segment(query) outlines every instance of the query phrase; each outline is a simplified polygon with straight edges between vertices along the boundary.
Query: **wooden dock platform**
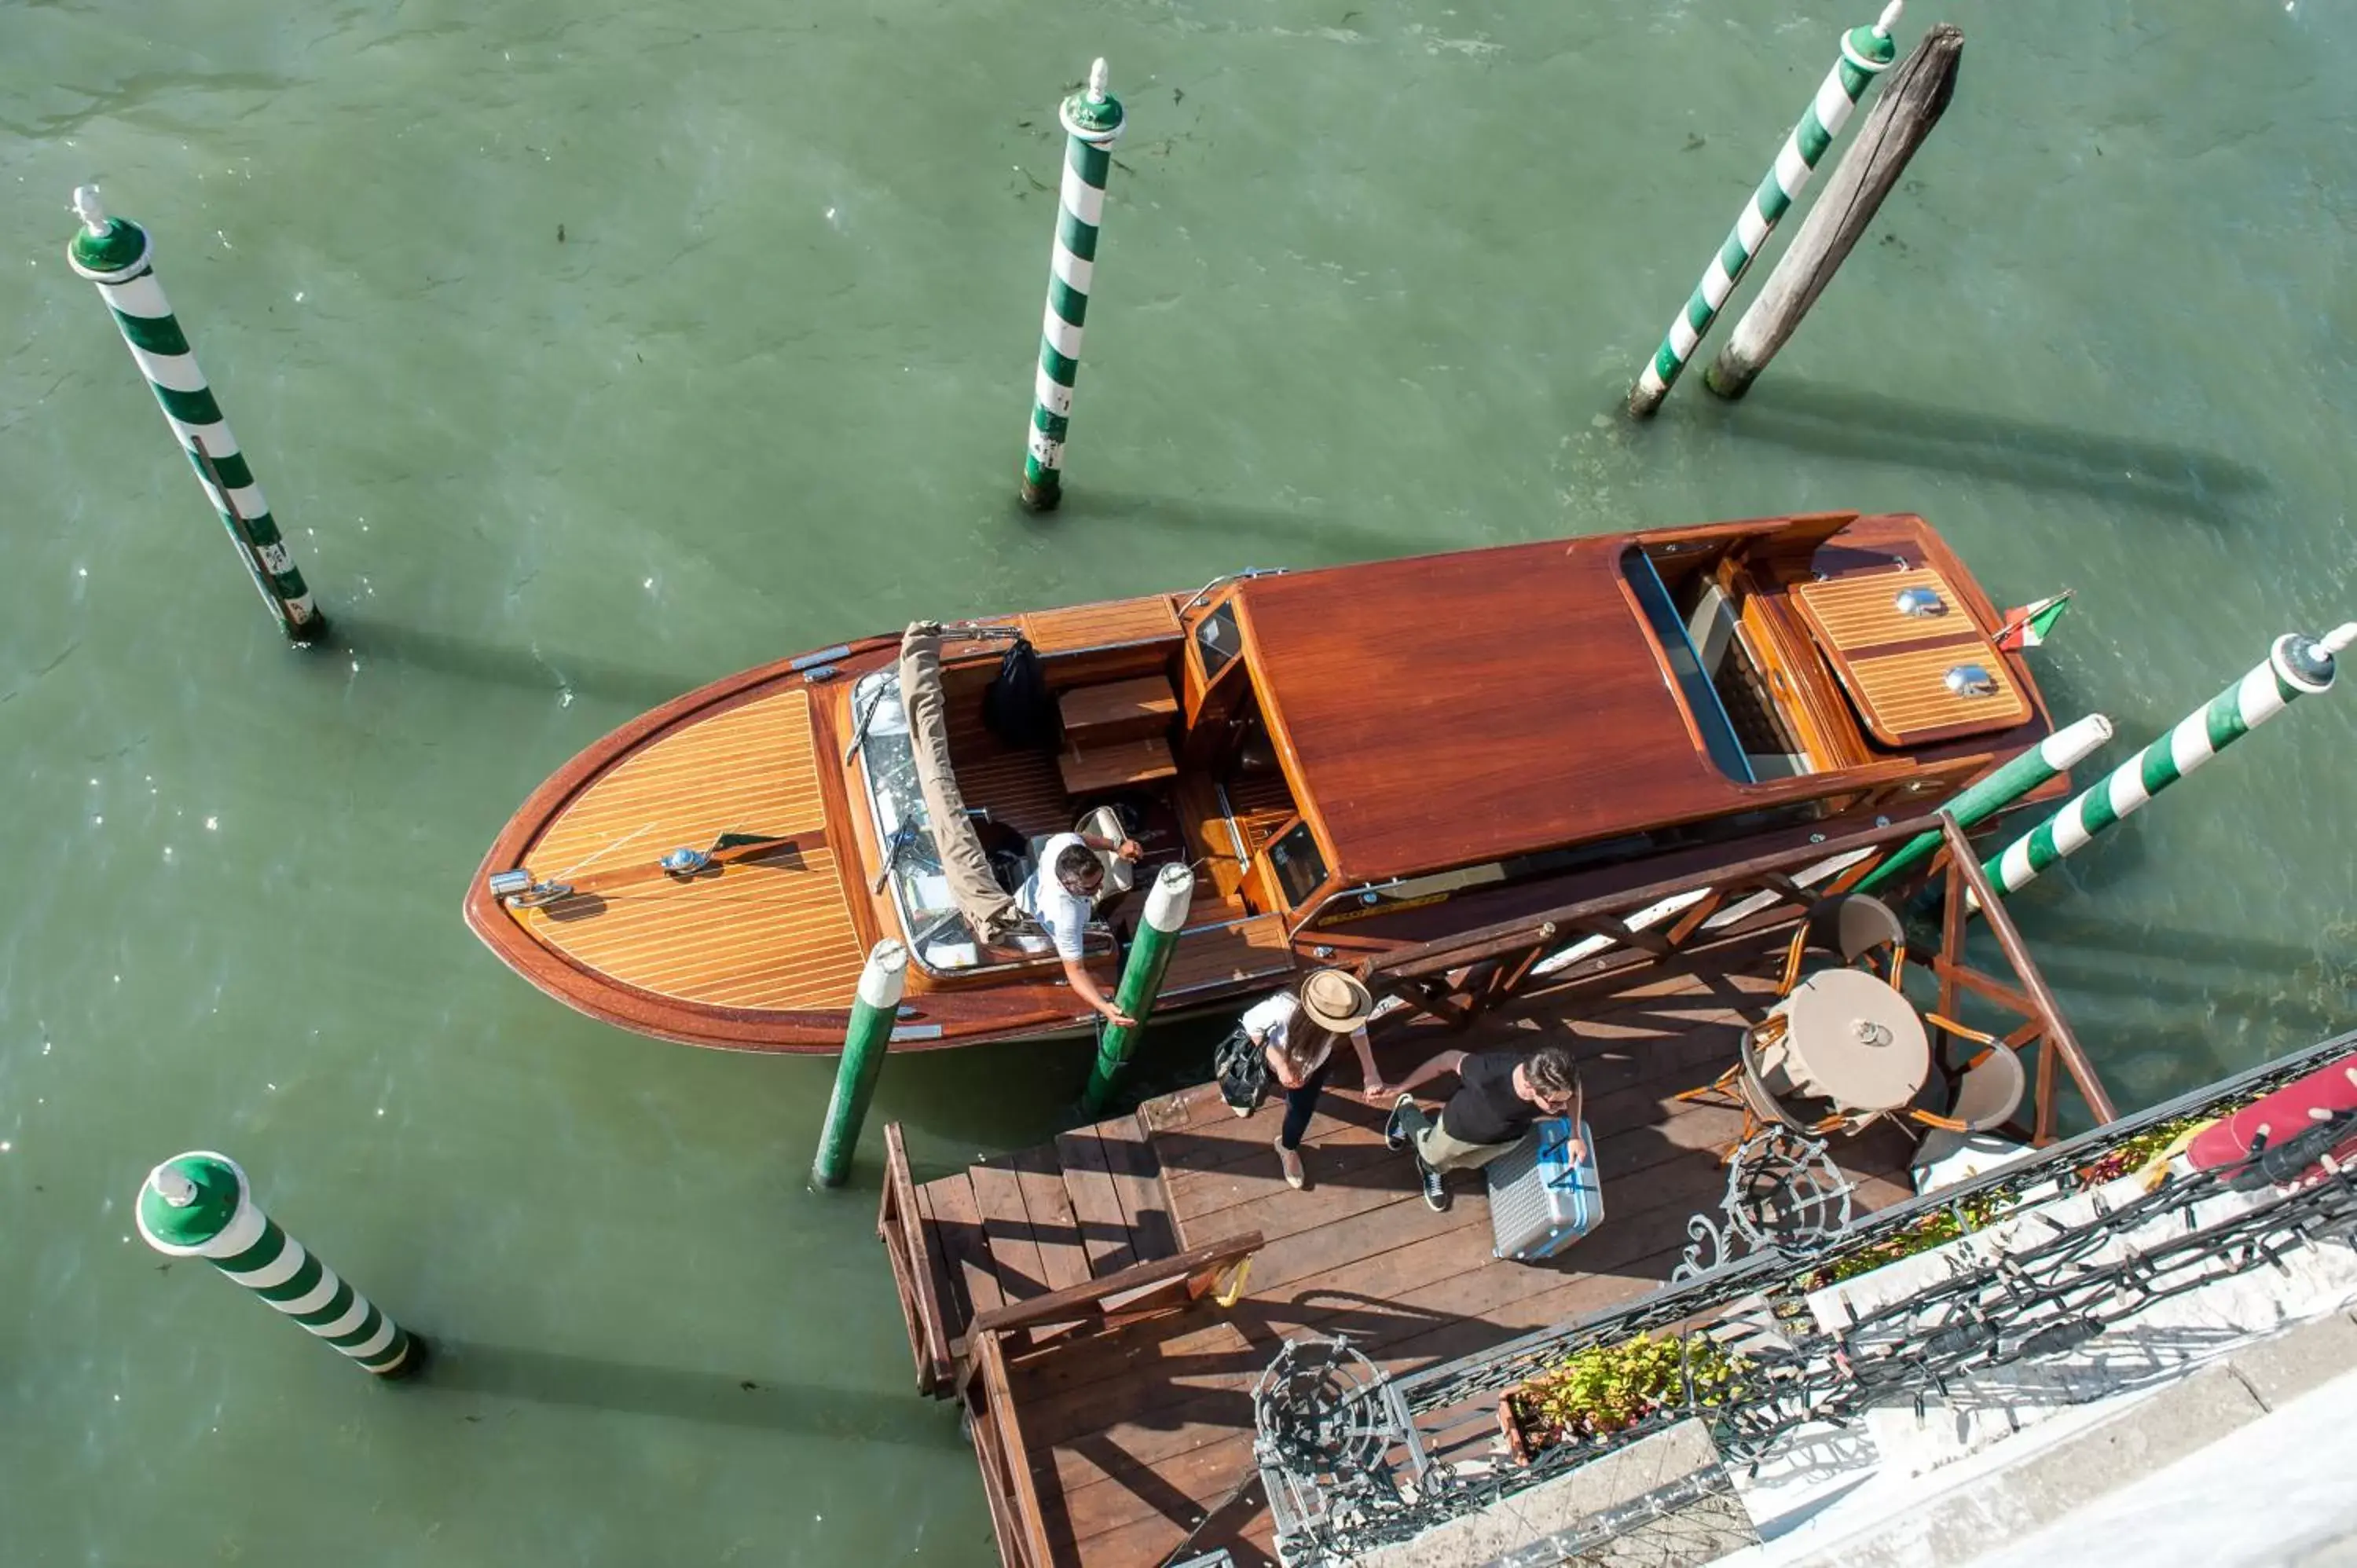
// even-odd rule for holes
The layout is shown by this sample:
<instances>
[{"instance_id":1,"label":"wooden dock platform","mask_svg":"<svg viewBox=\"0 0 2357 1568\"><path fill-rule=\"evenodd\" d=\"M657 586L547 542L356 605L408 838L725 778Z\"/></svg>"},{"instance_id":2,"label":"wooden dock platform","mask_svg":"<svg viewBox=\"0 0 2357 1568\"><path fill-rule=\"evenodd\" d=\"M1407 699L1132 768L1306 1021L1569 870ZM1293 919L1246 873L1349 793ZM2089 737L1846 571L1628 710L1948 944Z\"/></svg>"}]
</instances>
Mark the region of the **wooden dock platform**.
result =
<instances>
[{"instance_id":1,"label":"wooden dock platform","mask_svg":"<svg viewBox=\"0 0 2357 1568\"><path fill-rule=\"evenodd\" d=\"M1282 1103L1239 1121L1208 1085L1147 1102L1140 1111L920 1187L910 1182L896 1135L880 1230L894 1262L923 1391L966 1401L1004 1560L1017 1568L1146 1564L1223 1546L1242 1563L1272 1563L1272 1524L1253 1481L1251 1388L1288 1335L1342 1332L1386 1370L1412 1370L1634 1298L1667 1279L1687 1244L1689 1215L1717 1212L1726 1180L1717 1152L1738 1134L1738 1112L1675 1100L1731 1064L1741 1028L1770 1001L1767 983L1745 975L1661 979L1596 1016L1491 1016L1464 1033L1412 1026L1377 1037L1381 1066L1394 1079L1431 1051L1571 1046L1580 1058L1606 1197L1607 1221L1556 1259L1528 1264L1493 1259L1489 1208L1478 1173L1455 1176L1446 1213L1425 1207L1408 1160L1383 1144L1385 1107L1369 1103L1342 1067L1304 1144L1309 1189L1286 1187L1272 1148ZM1886 1124L1834 1147L1863 1211L1904 1198L1910 1140ZM1232 1305L1220 1305L1245 1253L1250 1273Z\"/></svg>"}]
</instances>

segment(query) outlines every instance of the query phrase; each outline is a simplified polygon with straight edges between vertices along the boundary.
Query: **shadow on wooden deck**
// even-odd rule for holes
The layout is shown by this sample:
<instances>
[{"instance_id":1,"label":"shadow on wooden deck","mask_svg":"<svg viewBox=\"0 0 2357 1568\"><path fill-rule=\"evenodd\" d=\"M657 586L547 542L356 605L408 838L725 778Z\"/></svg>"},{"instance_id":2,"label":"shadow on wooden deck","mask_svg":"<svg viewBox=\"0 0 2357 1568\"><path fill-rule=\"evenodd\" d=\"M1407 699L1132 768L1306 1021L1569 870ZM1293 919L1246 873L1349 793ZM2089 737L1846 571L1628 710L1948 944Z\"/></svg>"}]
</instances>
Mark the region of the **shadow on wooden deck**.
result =
<instances>
[{"instance_id":1,"label":"shadow on wooden deck","mask_svg":"<svg viewBox=\"0 0 2357 1568\"><path fill-rule=\"evenodd\" d=\"M1271 1524L1253 1481L1251 1389L1287 1336L1341 1333L1388 1371L1412 1370L1628 1301L1665 1281L1683 1255L1691 1214L1717 1213L1726 1183L1718 1153L1738 1132L1738 1112L1674 1100L1729 1065L1746 1016L1767 1002L1761 982L1671 980L1599 1016L1571 1023L1541 1011L1486 1021L1462 1035L1411 1024L1378 1045L1380 1064L1392 1079L1439 1048L1524 1049L1561 1040L1580 1058L1609 1214L1598 1230L1554 1259L1527 1264L1494 1259L1489 1208L1478 1172L1451 1176L1452 1206L1436 1214L1423 1203L1411 1161L1382 1142L1389 1105L1370 1103L1354 1082L1330 1084L1304 1145L1308 1190L1285 1187L1272 1145L1283 1110L1278 1101L1238 1120L1208 1085L1147 1102L1137 1114L1073 1134L1125 1164L1121 1191L1088 1200L1040 1150L920 1188L920 1206L954 1210L957 1231L942 1236L971 1306L974 1278L1009 1302L1109 1272L1107 1265L1260 1233L1244 1296L1224 1310L1210 1301L1123 1327L1071 1329L1041 1345L1006 1350L1005 1391L1028 1462L1048 1559L1062 1564L1157 1563L1191 1535L1193 1550L1225 1545L1242 1563L1271 1561ZM1835 1147L1863 1209L1902 1199L1909 1140L1885 1127ZM1013 1168L1028 1165L1028 1201Z\"/></svg>"}]
</instances>

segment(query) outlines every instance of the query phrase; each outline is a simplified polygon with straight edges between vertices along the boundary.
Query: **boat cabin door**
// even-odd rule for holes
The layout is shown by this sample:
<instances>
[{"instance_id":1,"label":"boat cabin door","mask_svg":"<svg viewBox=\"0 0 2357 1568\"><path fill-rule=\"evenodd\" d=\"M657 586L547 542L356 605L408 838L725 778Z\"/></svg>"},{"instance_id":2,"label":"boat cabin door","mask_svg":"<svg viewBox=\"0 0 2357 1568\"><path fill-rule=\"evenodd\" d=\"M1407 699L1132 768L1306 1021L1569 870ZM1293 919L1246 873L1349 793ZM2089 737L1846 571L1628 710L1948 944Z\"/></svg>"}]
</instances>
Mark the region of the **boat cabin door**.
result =
<instances>
[{"instance_id":1,"label":"boat cabin door","mask_svg":"<svg viewBox=\"0 0 2357 1568\"><path fill-rule=\"evenodd\" d=\"M1288 913L1325 880L1325 865L1311 831L1300 815L1275 742L1264 720L1243 644L1232 594L1216 599L1189 623L1184 685L1187 726L1182 746L1182 770L1208 798L1197 800L1193 815L1201 827L1198 846L1222 897L1239 897L1254 913Z\"/></svg>"}]
</instances>

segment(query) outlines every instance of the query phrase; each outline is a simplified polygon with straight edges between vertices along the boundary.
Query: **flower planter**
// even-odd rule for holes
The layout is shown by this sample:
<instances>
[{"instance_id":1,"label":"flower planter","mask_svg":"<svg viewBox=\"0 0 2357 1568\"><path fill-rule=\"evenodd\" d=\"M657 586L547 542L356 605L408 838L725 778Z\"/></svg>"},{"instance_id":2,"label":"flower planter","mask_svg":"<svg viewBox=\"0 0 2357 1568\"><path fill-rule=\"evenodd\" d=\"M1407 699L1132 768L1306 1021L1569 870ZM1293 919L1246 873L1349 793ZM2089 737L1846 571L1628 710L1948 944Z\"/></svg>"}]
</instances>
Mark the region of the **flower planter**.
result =
<instances>
[{"instance_id":1,"label":"flower planter","mask_svg":"<svg viewBox=\"0 0 2357 1568\"><path fill-rule=\"evenodd\" d=\"M1706 1336L1696 1334L1681 1353L1677 1341L1661 1342L1642 1334L1620 1345L1577 1351L1561 1365L1505 1391L1499 1396L1498 1421L1504 1447L1514 1465L1527 1466L1546 1450L1562 1445L1595 1446L1681 1403L1684 1397L1682 1366L1693 1372L1698 1405L1719 1404L1734 1389L1734 1376L1749 1365L1743 1358L1729 1356ZM1518 1397L1554 1400L1548 1419L1527 1423L1517 1405Z\"/></svg>"}]
</instances>

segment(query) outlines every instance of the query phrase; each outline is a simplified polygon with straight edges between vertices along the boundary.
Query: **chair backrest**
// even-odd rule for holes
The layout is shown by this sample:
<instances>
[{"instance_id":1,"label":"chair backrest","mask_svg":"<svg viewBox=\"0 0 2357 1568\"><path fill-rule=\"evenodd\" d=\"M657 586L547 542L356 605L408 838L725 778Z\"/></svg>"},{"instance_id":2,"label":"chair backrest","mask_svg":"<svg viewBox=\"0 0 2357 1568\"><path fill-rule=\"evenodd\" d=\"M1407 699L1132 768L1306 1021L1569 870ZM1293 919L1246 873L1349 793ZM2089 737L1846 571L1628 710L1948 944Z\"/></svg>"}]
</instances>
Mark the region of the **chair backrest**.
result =
<instances>
[{"instance_id":1,"label":"chair backrest","mask_svg":"<svg viewBox=\"0 0 2357 1568\"><path fill-rule=\"evenodd\" d=\"M1905 928L1898 916L1880 900L1863 894L1850 894L1819 902L1808 914L1811 944L1840 953L1845 963L1851 963L1879 948L1900 946L1905 940Z\"/></svg>"},{"instance_id":2,"label":"chair backrest","mask_svg":"<svg viewBox=\"0 0 2357 1568\"><path fill-rule=\"evenodd\" d=\"M2007 1121L2017 1112L2027 1090L2027 1073L2017 1052L2000 1044L1990 1047L1966 1069L1958 1084L1955 1101L1950 1114L1973 1133L1992 1129Z\"/></svg>"},{"instance_id":3,"label":"chair backrest","mask_svg":"<svg viewBox=\"0 0 2357 1568\"><path fill-rule=\"evenodd\" d=\"M1787 1109L1767 1085L1754 1044L1755 1029L1746 1028L1738 1044L1738 1072L1737 1081L1738 1093L1754 1115L1763 1122L1797 1130L1806 1131L1808 1126Z\"/></svg>"},{"instance_id":4,"label":"chair backrest","mask_svg":"<svg viewBox=\"0 0 2357 1568\"><path fill-rule=\"evenodd\" d=\"M1075 825L1075 830L1117 844L1129 835L1119 811L1109 804L1100 806L1084 814ZM1134 886L1135 869L1132 864L1109 852L1099 851L1098 857L1104 869L1104 882L1097 901L1103 903L1127 892Z\"/></svg>"}]
</instances>

